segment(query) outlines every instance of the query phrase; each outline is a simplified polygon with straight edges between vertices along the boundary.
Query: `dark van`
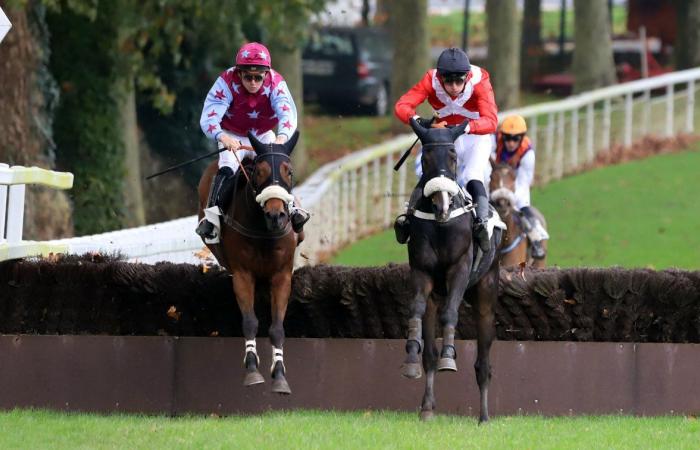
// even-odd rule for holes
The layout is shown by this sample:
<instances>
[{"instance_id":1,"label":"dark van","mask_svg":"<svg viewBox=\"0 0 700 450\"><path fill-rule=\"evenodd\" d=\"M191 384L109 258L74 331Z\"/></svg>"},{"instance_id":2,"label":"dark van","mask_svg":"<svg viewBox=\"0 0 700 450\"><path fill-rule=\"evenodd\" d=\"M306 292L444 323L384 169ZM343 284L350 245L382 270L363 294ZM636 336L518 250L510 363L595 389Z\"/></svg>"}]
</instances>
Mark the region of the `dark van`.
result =
<instances>
[{"instance_id":1,"label":"dark van","mask_svg":"<svg viewBox=\"0 0 700 450\"><path fill-rule=\"evenodd\" d=\"M307 44L303 52L302 66L305 101L316 101L322 105L338 107L347 111L366 111L375 115L386 115L389 110L388 99L391 70L392 50L388 32L382 28L368 27L325 27L312 30Z\"/></svg>"}]
</instances>

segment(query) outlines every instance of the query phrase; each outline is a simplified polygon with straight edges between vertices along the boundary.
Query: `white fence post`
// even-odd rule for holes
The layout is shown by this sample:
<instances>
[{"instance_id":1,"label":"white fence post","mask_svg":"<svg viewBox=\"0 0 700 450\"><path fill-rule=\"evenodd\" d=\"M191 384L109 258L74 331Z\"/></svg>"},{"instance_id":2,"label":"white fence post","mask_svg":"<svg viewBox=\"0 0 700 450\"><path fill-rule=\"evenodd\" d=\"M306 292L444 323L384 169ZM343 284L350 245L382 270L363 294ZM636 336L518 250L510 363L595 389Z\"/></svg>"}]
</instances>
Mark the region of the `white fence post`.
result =
<instances>
[{"instance_id":1,"label":"white fence post","mask_svg":"<svg viewBox=\"0 0 700 450\"><path fill-rule=\"evenodd\" d=\"M695 96L695 80L689 80L687 87L687 93L686 116L686 124L685 131L688 133L692 133L694 130L694 118Z\"/></svg>"},{"instance_id":2,"label":"white fence post","mask_svg":"<svg viewBox=\"0 0 700 450\"><path fill-rule=\"evenodd\" d=\"M604 101L603 114L603 120L602 143L601 150L605 150L609 149L610 145L611 137L611 99L607 97Z\"/></svg>"},{"instance_id":3,"label":"white fence post","mask_svg":"<svg viewBox=\"0 0 700 450\"><path fill-rule=\"evenodd\" d=\"M633 113L633 104L632 93L627 93L625 97L625 117L624 140L624 146L629 147L632 143L632 135Z\"/></svg>"},{"instance_id":4,"label":"white fence post","mask_svg":"<svg viewBox=\"0 0 700 450\"><path fill-rule=\"evenodd\" d=\"M593 102L589 102L586 106L586 153L587 157L586 158L588 163L592 162L594 158L594 122L595 118L594 113L594 106Z\"/></svg>"},{"instance_id":5,"label":"white fence post","mask_svg":"<svg viewBox=\"0 0 700 450\"><path fill-rule=\"evenodd\" d=\"M6 240L5 230L6 230L7 204L8 187L5 185L0 185L0 244ZM5 169L9 169L9 164L0 163L0 170Z\"/></svg>"},{"instance_id":6,"label":"white fence post","mask_svg":"<svg viewBox=\"0 0 700 450\"><path fill-rule=\"evenodd\" d=\"M674 98L674 84L668 84L666 92L666 122L665 137L672 137L674 133L674 116L673 118L674 110L674 104L673 106Z\"/></svg>"},{"instance_id":7,"label":"white fence post","mask_svg":"<svg viewBox=\"0 0 700 450\"><path fill-rule=\"evenodd\" d=\"M570 163L570 170L575 170L578 166L579 132L579 111L577 107L572 111L571 122L571 140Z\"/></svg>"}]
</instances>

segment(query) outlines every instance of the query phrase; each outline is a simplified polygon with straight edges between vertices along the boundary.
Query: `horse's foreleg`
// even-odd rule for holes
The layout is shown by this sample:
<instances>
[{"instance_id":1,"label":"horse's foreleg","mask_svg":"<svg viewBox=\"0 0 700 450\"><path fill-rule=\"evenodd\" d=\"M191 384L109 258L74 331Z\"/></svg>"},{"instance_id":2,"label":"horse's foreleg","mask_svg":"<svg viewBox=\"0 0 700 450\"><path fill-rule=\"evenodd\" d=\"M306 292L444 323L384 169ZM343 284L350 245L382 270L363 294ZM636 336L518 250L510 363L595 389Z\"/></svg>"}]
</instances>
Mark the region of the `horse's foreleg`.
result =
<instances>
[{"instance_id":1,"label":"horse's foreleg","mask_svg":"<svg viewBox=\"0 0 700 450\"><path fill-rule=\"evenodd\" d=\"M283 348L285 335L284 330L283 323L291 290L291 284L292 274L291 269L288 271L279 272L271 278L271 293L272 321L269 330L269 334L272 347L272 358L271 373L273 381L272 384L272 391L281 394L291 394L291 390L285 377L286 370L284 365L283 356Z\"/></svg>"},{"instance_id":2,"label":"horse's foreleg","mask_svg":"<svg viewBox=\"0 0 700 450\"><path fill-rule=\"evenodd\" d=\"M406 347L407 356L402 367L402 375L408 378L419 378L422 376L420 359L419 355L422 350L423 341L422 336L422 318L425 313L428 296L432 290L433 284L431 277L425 272L415 269L411 269L411 277L413 282L415 294L411 317L408 322L408 333Z\"/></svg>"},{"instance_id":3,"label":"horse's foreleg","mask_svg":"<svg viewBox=\"0 0 700 450\"><path fill-rule=\"evenodd\" d=\"M423 367L426 373L426 381L425 390L422 402L420 416L421 420L429 420L433 418L436 405L436 401L434 391L434 381L437 365L438 352L435 340L436 313L437 307L434 301L430 300L427 305L427 309L422 321L424 341L423 360Z\"/></svg>"},{"instance_id":4,"label":"horse's foreleg","mask_svg":"<svg viewBox=\"0 0 700 450\"><path fill-rule=\"evenodd\" d=\"M255 339L257 334L258 326L258 321L254 311L254 299L255 281L251 273L246 271L232 271L233 288L242 316L242 328L243 334L246 340L245 345L245 350L244 363L246 370L246 375L244 379L244 385L249 386L265 382L258 370L259 360L257 352Z\"/></svg>"},{"instance_id":5,"label":"horse's foreleg","mask_svg":"<svg viewBox=\"0 0 700 450\"><path fill-rule=\"evenodd\" d=\"M477 298L475 311L477 326L477 357L474 365L480 393L480 424L489 420L488 406L488 388L491 377L490 354L490 349L496 334L493 307L498 295L498 285L499 263L495 261L489 272L477 283Z\"/></svg>"},{"instance_id":6,"label":"horse's foreleg","mask_svg":"<svg viewBox=\"0 0 700 450\"><path fill-rule=\"evenodd\" d=\"M463 300L465 291L468 285L470 270L470 266L467 262L468 254L459 263L452 266L448 272L447 279L448 294L441 318L443 337L442 348L437 368L438 371L457 371L456 359L457 355L455 345L455 331L458 320L458 313L459 307Z\"/></svg>"}]
</instances>

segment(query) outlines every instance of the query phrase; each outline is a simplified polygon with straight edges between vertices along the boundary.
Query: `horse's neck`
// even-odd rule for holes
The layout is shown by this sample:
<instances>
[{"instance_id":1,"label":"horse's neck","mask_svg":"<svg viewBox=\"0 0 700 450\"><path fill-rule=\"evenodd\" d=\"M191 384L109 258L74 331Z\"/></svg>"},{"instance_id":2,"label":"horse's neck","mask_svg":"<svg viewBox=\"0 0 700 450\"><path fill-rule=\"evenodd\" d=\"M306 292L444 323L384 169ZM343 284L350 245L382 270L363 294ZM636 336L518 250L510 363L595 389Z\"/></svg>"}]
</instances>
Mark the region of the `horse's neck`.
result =
<instances>
[{"instance_id":1,"label":"horse's neck","mask_svg":"<svg viewBox=\"0 0 700 450\"><path fill-rule=\"evenodd\" d=\"M514 208L510 213L505 221L506 229L504 235L504 241L511 241L517 237L522 231L520 220L515 217L518 213Z\"/></svg>"}]
</instances>

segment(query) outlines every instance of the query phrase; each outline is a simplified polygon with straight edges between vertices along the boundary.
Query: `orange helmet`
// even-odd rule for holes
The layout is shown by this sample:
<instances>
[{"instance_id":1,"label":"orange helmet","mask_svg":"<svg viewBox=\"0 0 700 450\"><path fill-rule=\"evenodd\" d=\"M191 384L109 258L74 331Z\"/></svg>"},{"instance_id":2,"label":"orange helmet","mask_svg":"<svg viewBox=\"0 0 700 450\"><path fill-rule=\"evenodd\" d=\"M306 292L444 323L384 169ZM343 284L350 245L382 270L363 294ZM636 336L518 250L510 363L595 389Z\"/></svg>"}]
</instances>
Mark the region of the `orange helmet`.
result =
<instances>
[{"instance_id":1,"label":"orange helmet","mask_svg":"<svg viewBox=\"0 0 700 450\"><path fill-rule=\"evenodd\" d=\"M504 119L501 125L501 132L505 134L514 135L523 134L527 132L527 127L525 119L519 115L510 115Z\"/></svg>"}]
</instances>

